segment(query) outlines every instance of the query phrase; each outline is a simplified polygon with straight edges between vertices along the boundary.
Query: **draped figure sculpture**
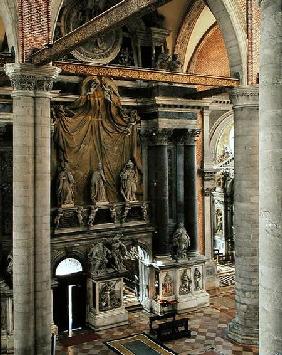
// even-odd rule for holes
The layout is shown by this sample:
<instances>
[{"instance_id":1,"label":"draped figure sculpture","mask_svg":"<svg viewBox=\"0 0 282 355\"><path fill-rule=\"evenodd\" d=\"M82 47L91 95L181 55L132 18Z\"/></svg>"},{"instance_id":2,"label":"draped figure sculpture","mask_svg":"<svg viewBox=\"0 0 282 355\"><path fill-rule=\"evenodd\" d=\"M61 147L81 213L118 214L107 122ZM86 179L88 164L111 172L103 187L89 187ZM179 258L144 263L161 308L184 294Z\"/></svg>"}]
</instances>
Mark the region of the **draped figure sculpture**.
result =
<instances>
[{"instance_id":1,"label":"draped figure sculpture","mask_svg":"<svg viewBox=\"0 0 282 355\"><path fill-rule=\"evenodd\" d=\"M100 161L98 165L98 170L94 171L92 176L91 183L91 200L93 204L103 204L108 203L108 201L106 195L105 187L106 179L103 170L102 164Z\"/></svg>"},{"instance_id":2,"label":"draped figure sculpture","mask_svg":"<svg viewBox=\"0 0 282 355\"><path fill-rule=\"evenodd\" d=\"M60 207L70 207L74 206L74 189L75 181L73 176L69 168L67 163L64 163L60 172L59 171L58 180L58 184L57 193L58 203Z\"/></svg>"},{"instance_id":3,"label":"draped figure sculpture","mask_svg":"<svg viewBox=\"0 0 282 355\"><path fill-rule=\"evenodd\" d=\"M67 161L74 175L76 190L76 203L82 205L87 201L89 203L91 199L86 193L89 189L92 180L94 190L92 196L97 202L104 202L108 201L111 203L120 201L120 173L130 158L136 167L136 173L142 174L141 144L137 132L137 123L140 118L136 111L122 108L119 94L113 80L106 78L90 77L84 80L80 98L70 106L59 106L53 110L54 124L54 140L57 157L57 161ZM101 161L102 167L98 166Z\"/></svg>"},{"instance_id":4,"label":"draped figure sculpture","mask_svg":"<svg viewBox=\"0 0 282 355\"><path fill-rule=\"evenodd\" d=\"M136 197L137 183L137 177L136 170L135 172L133 161L129 160L122 171L120 175L121 181L121 193L124 198L126 202L132 202L137 201Z\"/></svg>"}]
</instances>

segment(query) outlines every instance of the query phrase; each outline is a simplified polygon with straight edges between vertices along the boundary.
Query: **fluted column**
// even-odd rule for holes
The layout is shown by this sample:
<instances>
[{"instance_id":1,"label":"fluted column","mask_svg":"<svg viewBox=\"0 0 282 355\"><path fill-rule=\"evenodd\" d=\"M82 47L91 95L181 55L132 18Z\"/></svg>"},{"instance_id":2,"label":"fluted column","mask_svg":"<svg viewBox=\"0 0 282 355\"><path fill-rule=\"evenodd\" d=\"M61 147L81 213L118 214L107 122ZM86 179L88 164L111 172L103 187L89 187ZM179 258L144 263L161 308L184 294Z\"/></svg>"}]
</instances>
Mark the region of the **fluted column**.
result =
<instances>
[{"instance_id":1,"label":"fluted column","mask_svg":"<svg viewBox=\"0 0 282 355\"><path fill-rule=\"evenodd\" d=\"M49 92L53 80L58 74L58 69L51 66L35 67L29 64L8 64L5 68L14 88L13 95L13 109L14 115L13 136L13 270L14 316L14 346L16 355L50 355L51 298L50 251L50 102Z\"/></svg>"},{"instance_id":2,"label":"fluted column","mask_svg":"<svg viewBox=\"0 0 282 355\"><path fill-rule=\"evenodd\" d=\"M236 295L235 299L236 313L235 317L229 325L228 336L232 339L240 343L251 344L257 344L258 340L258 232L258 212L259 208L258 201L258 171L259 167L258 146L258 87L240 87L233 90L231 98L233 104L234 112L235 152L234 170L235 174L234 217L235 251L235 291Z\"/></svg>"},{"instance_id":3,"label":"fluted column","mask_svg":"<svg viewBox=\"0 0 282 355\"><path fill-rule=\"evenodd\" d=\"M185 134L184 145L184 207L185 205L184 214L185 226L188 233L190 237L191 242L190 249L190 255L198 255L198 237L197 218L198 214L197 185L197 169L195 143L195 138L199 136L200 130L190 130Z\"/></svg>"},{"instance_id":4,"label":"fluted column","mask_svg":"<svg viewBox=\"0 0 282 355\"><path fill-rule=\"evenodd\" d=\"M262 22L261 35L260 62L260 116L259 123L260 183L260 230L259 245L260 249L259 258L260 274L259 307L260 317L259 322L260 334L259 349L261 355L282 354L282 225L282 215L281 211L282 201L282 0L261 0L261 7Z\"/></svg>"}]
</instances>

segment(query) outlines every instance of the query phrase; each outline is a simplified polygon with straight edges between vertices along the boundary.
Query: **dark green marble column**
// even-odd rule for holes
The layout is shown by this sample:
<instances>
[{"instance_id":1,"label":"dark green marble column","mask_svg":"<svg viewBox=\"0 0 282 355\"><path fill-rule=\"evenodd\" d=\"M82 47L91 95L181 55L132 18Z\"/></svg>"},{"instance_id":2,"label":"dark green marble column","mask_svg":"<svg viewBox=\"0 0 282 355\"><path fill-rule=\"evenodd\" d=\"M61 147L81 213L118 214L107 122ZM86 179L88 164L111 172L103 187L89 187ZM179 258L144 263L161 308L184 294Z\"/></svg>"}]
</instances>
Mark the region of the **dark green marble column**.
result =
<instances>
[{"instance_id":1,"label":"dark green marble column","mask_svg":"<svg viewBox=\"0 0 282 355\"><path fill-rule=\"evenodd\" d=\"M199 130L188 130L185 136L184 145L184 205L185 209L184 215L185 227L191 239L190 252L191 255L198 255L198 239L197 216L197 193L196 176L197 170L196 161L195 138L199 135Z\"/></svg>"}]
</instances>

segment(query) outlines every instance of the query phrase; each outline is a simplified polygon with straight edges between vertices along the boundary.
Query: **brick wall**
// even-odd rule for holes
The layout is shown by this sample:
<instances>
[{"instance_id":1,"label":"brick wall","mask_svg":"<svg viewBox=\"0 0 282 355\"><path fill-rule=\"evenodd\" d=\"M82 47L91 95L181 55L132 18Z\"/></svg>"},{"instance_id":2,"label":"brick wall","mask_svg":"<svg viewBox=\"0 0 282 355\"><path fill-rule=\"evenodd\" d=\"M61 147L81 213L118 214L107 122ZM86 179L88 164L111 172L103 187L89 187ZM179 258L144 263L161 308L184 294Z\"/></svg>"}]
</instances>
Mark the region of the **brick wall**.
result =
<instances>
[{"instance_id":1,"label":"brick wall","mask_svg":"<svg viewBox=\"0 0 282 355\"><path fill-rule=\"evenodd\" d=\"M209 29L202 38L195 51L188 66L188 72L201 73L220 76L230 76L230 72L229 61L227 51L225 47L224 40L221 32L217 24Z\"/></svg>"},{"instance_id":2,"label":"brick wall","mask_svg":"<svg viewBox=\"0 0 282 355\"><path fill-rule=\"evenodd\" d=\"M18 0L19 22L19 32L21 55L21 61L27 61L30 53L36 48L40 48L49 42L50 30L50 0Z\"/></svg>"}]
</instances>

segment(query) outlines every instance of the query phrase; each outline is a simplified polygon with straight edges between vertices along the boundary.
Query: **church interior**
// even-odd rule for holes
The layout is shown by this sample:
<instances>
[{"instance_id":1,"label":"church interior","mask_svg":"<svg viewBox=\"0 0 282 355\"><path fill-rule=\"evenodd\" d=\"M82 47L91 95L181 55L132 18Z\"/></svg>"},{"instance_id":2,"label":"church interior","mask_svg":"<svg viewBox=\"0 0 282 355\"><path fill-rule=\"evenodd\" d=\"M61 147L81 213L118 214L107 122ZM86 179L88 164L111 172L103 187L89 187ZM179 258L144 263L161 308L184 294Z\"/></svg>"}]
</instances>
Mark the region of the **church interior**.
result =
<instances>
[{"instance_id":1,"label":"church interior","mask_svg":"<svg viewBox=\"0 0 282 355\"><path fill-rule=\"evenodd\" d=\"M2 0L0 10L0 274L1 354L30 355L88 354L111 355L197 354L216 355L282 355L282 120L282 0Z\"/></svg>"}]
</instances>

